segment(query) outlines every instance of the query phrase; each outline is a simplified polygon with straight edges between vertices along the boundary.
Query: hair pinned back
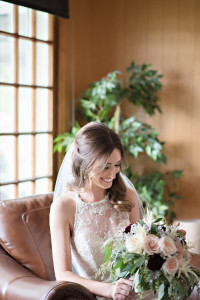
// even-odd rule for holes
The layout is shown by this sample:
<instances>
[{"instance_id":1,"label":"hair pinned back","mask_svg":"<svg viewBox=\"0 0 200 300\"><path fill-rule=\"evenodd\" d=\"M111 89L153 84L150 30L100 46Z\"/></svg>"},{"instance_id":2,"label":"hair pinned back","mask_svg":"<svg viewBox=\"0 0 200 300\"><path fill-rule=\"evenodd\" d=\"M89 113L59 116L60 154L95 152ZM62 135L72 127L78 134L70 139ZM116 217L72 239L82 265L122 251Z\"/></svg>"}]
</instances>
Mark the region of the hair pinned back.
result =
<instances>
[{"instance_id":1,"label":"hair pinned back","mask_svg":"<svg viewBox=\"0 0 200 300\"><path fill-rule=\"evenodd\" d=\"M122 145L119 136L106 125L102 123L98 122L91 122L86 125L80 129L75 138L73 155L72 156L72 171L74 179L68 186L69 189L78 190L84 188L86 182L90 182L89 174L95 162L98 161L100 166L105 166L107 160L109 156L110 156L114 149L118 149L120 152L122 160L122 164L126 167L126 163L123 146ZM116 208L120 210L131 210L132 206L129 201L125 200L126 191L126 187L119 173L118 173L113 181L111 188L107 190L108 195L114 206Z\"/></svg>"}]
</instances>

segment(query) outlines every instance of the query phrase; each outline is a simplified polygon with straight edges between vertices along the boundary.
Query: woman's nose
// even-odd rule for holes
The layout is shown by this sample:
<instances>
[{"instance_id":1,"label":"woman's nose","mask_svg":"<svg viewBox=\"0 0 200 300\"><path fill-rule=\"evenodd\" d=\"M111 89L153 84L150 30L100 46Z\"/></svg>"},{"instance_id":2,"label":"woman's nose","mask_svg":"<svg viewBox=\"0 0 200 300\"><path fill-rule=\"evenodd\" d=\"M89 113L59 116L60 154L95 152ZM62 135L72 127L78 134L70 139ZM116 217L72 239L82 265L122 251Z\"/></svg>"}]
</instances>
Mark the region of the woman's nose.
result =
<instances>
[{"instance_id":1,"label":"woman's nose","mask_svg":"<svg viewBox=\"0 0 200 300\"><path fill-rule=\"evenodd\" d=\"M113 168L110 168L110 175L112 179L115 179L116 175L116 172L115 167L111 167Z\"/></svg>"}]
</instances>

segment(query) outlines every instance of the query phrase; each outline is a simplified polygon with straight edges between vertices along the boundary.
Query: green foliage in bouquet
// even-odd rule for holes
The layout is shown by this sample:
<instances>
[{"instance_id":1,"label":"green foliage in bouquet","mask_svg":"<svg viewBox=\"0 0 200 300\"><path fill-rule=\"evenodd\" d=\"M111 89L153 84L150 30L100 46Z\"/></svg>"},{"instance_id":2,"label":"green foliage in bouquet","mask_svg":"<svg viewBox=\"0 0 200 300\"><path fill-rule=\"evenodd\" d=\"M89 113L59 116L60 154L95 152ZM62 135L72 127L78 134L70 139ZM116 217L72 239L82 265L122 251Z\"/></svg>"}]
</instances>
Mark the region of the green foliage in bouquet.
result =
<instances>
[{"instance_id":1,"label":"green foliage in bouquet","mask_svg":"<svg viewBox=\"0 0 200 300\"><path fill-rule=\"evenodd\" d=\"M181 299L186 300L196 286L199 293L200 291L199 281L200 279L200 271L196 269L190 264L191 256L188 245L185 240L185 231L180 229L178 222L168 226L164 220L153 218L150 213L149 216L139 221L135 224L131 224L125 228L125 230L116 236L110 239L104 244L103 251L105 256L103 264L96 275L103 279L107 272L110 274L110 281L114 283L121 278L129 279L135 273L133 284L135 292L142 296L146 291L157 295L157 300L168 300L172 299L177 300Z\"/></svg>"},{"instance_id":2,"label":"green foliage in bouquet","mask_svg":"<svg viewBox=\"0 0 200 300\"><path fill-rule=\"evenodd\" d=\"M120 72L116 71L110 72L107 76L96 82L92 82L79 100L79 105L77 109L85 122L97 121L106 123L112 129L119 134L126 152L126 157L133 157L137 159L139 155L146 155L155 162L159 164L166 163L167 159L163 152L164 148L164 142L160 141L158 132L148 124L136 119L135 115L125 118L121 110L124 103L124 99L126 99L135 106L141 106L147 115L153 115L156 111L161 113L161 109L158 103L159 99L156 92L161 89L162 85L160 81L162 75L158 75L156 70L152 70L150 65L145 64L141 65L135 65L133 61L127 69L129 77L127 85L120 78ZM177 170L166 173L162 173L157 170L150 170L140 176L136 174L129 168L126 173L134 183L142 201L145 206L151 208L158 217L163 217L168 216L171 221L176 217L175 213L169 209L174 205L174 200L179 199L178 192L178 185L171 191L170 187L172 182L176 182L182 175L182 171ZM54 141L55 142L54 151L62 152L67 150L71 143L76 132L81 128L77 121L71 131L58 136Z\"/></svg>"}]
</instances>

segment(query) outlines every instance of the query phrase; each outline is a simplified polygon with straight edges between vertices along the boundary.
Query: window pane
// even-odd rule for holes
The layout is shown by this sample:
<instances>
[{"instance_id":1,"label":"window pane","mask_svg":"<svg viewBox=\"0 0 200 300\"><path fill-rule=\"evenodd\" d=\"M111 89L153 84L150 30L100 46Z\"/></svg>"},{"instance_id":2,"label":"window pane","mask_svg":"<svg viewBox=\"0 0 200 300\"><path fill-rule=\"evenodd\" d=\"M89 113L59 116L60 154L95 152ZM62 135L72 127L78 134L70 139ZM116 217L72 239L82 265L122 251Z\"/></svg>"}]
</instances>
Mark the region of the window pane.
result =
<instances>
[{"instance_id":1,"label":"window pane","mask_svg":"<svg viewBox=\"0 0 200 300\"><path fill-rule=\"evenodd\" d=\"M32 136L30 135L26 135L22 136L19 136L19 162L18 160L19 165L18 170L19 174L19 179L23 179L32 178Z\"/></svg>"},{"instance_id":2,"label":"window pane","mask_svg":"<svg viewBox=\"0 0 200 300\"><path fill-rule=\"evenodd\" d=\"M49 130L48 121L48 112L49 108L48 101L48 90L46 89L37 89L36 92L36 131L47 131Z\"/></svg>"},{"instance_id":3,"label":"window pane","mask_svg":"<svg viewBox=\"0 0 200 300\"><path fill-rule=\"evenodd\" d=\"M15 129L15 109L14 92L14 88L12 87L0 86L0 132L13 132Z\"/></svg>"},{"instance_id":4,"label":"window pane","mask_svg":"<svg viewBox=\"0 0 200 300\"><path fill-rule=\"evenodd\" d=\"M48 75L49 71L48 66L48 45L43 43L39 43L39 41L36 45L36 84L42 86L48 86Z\"/></svg>"},{"instance_id":5,"label":"window pane","mask_svg":"<svg viewBox=\"0 0 200 300\"><path fill-rule=\"evenodd\" d=\"M19 27L18 29L19 35L28 36L29 38L32 34L32 10L30 8L22 7L24 6L20 6L18 7L19 15L19 19L18 17L19 23Z\"/></svg>"},{"instance_id":6,"label":"window pane","mask_svg":"<svg viewBox=\"0 0 200 300\"><path fill-rule=\"evenodd\" d=\"M11 199L15 198L15 190L14 185L7 185L3 186L0 186L0 200L4 200Z\"/></svg>"},{"instance_id":7,"label":"window pane","mask_svg":"<svg viewBox=\"0 0 200 300\"><path fill-rule=\"evenodd\" d=\"M18 128L19 132L28 132L32 131L32 90L29 88L19 88L19 109Z\"/></svg>"},{"instance_id":8,"label":"window pane","mask_svg":"<svg viewBox=\"0 0 200 300\"><path fill-rule=\"evenodd\" d=\"M0 36L0 81L5 82L9 82L9 83L14 81L14 38L5 36Z\"/></svg>"},{"instance_id":9,"label":"window pane","mask_svg":"<svg viewBox=\"0 0 200 300\"><path fill-rule=\"evenodd\" d=\"M20 183L18 186L18 197L23 197L32 195L32 182L31 182L27 181L29 182Z\"/></svg>"},{"instance_id":10,"label":"window pane","mask_svg":"<svg viewBox=\"0 0 200 300\"><path fill-rule=\"evenodd\" d=\"M44 12L38 11L36 13L36 38L39 39L44 40L48 40L48 14Z\"/></svg>"},{"instance_id":11,"label":"window pane","mask_svg":"<svg viewBox=\"0 0 200 300\"><path fill-rule=\"evenodd\" d=\"M32 84L32 42L27 40L21 39L19 39L19 83L24 84Z\"/></svg>"},{"instance_id":12,"label":"window pane","mask_svg":"<svg viewBox=\"0 0 200 300\"><path fill-rule=\"evenodd\" d=\"M48 134L39 134L37 135L36 136L36 177L48 175Z\"/></svg>"},{"instance_id":13,"label":"window pane","mask_svg":"<svg viewBox=\"0 0 200 300\"><path fill-rule=\"evenodd\" d=\"M36 194L42 194L47 193L49 192L48 187L48 178L43 178L45 179L36 180L35 182L35 186Z\"/></svg>"},{"instance_id":14,"label":"window pane","mask_svg":"<svg viewBox=\"0 0 200 300\"><path fill-rule=\"evenodd\" d=\"M12 136L1 136L0 139L0 181L1 183L11 181L13 181L15 176L15 165L14 156L15 150L14 152L15 138Z\"/></svg>"},{"instance_id":15,"label":"window pane","mask_svg":"<svg viewBox=\"0 0 200 300\"><path fill-rule=\"evenodd\" d=\"M2 2L4 1L0 1L0 30L8 32L13 32L13 4Z\"/></svg>"}]
</instances>

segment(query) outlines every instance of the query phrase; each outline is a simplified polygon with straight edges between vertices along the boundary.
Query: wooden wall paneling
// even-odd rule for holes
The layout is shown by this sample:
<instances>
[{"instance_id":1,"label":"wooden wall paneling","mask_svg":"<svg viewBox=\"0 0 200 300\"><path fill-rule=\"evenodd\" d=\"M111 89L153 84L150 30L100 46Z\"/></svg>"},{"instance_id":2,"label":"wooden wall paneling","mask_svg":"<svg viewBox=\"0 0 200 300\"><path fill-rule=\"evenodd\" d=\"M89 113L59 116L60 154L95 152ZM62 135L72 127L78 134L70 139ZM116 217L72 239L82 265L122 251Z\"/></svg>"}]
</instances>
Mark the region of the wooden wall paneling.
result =
<instances>
[{"instance_id":1,"label":"wooden wall paneling","mask_svg":"<svg viewBox=\"0 0 200 300\"><path fill-rule=\"evenodd\" d=\"M125 54L125 70L133 60L136 64L140 64L144 62L147 62L146 57L147 59L147 38L148 16L148 1L140 0L134 1L130 0L125 1L125 33L124 31L125 39L125 47L126 45L124 56ZM127 118L133 114L136 115L141 119L144 115L142 110L137 108L133 109L133 105L126 100L123 106L123 112ZM125 78L129 77L126 72Z\"/></svg>"},{"instance_id":2,"label":"wooden wall paneling","mask_svg":"<svg viewBox=\"0 0 200 300\"><path fill-rule=\"evenodd\" d=\"M91 23L90 25L91 13L90 0L80 1L82 0L78 0L74 1L70 1L70 6L72 25L72 36L71 34L73 45L72 55L74 78L74 88L75 98L80 97L82 93L86 88L91 78L90 74L91 72L91 50L90 52L91 46Z\"/></svg>"},{"instance_id":3,"label":"wooden wall paneling","mask_svg":"<svg viewBox=\"0 0 200 300\"><path fill-rule=\"evenodd\" d=\"M163 48L163 1L157 0L149 0L148 3L148 16L147 31L146 56L146 63L150 63L152 64L152 68L158 70L158 74L162 73L162 64L163 58L162 54ZM153 116L148 116L146 115L145 121L150 124L155 128L161 129L160 128L160 115L161 114L157 113L152 117ZM162 108L162 106L161 94L159 91L158 94L160 98L160 104Z\"/></svg>"},{"instance_id":4,"label":"wooden wall paneling","mask_svg":"<svg viewBox=\"0 0 200 300\"><path fill-rule=\"evenodd\" d=\"M70 127L71 113L71 104L74 96L79 97L91 81L98 80L113 69L120 69L125 73L126 68L133 59L137 63L152 63L152 67L164 75L162 89L159 93L161 107L164 114L146 118L141 110L136 111L130 103L124 102L123 111L127 117L136 113L143 121L150 122L160 133L160 139L166 141L166 154L168 158L168 164L161 168L165 170L184 169L184 177L181 181L181 193L184 199L176 203L176 209L180 218L197 217L200 206L199 199L199 193L196 187L199 181L200 167L200 162L198 158L200 149L199 132L200 123L198 114L200 106L199 98L200 60L199 56L200 50L200 26L199 22L200 4L198 0L147 0L94 0L83 1L79 0L70 0L70 20L59 19L59 62L58 81L59 89L58 93L59 111L58 127L59 133L66 131ZM148 159L144 161L142 156L137 162L136 169L141 170L151 164Z\"/></svg>"},{"instance_id":5,"label":"wooden wall paneling","mask_svg":"<svg viewBox=\"0 0 200 300\"><path fill-rule=\"evenodd\" d=\"M161 98L161 106L163 113L160 117L161 137L166 143L165 150L168 158L168 162L166 166L162 167L163 170L175 168L174 160L173 158L175 154L175 147L179 147L179 145L176 145L173 136L175 125L176 115L175 111L177 96L177 84L176 82L180 76L180 75L177 69L178 49L178 35L179 13L179 0L175 1L163 1L163 17L162 58L162 74L164 75L161 81L162 81L163 85L160 100Z\"/></svg>"},{"instance_id":6,"label":"wooden wall paneling","mask_svg":"<svg viewBox=\"0 0 200 300\"><path fill-rule=\"evenodd\" d=\"M125 15L126 19L125 23L126 25L125 29L126 43L126 52L125 54L126 58L125 62L127 67L131 61L135 61L135 63L142 63L146 61L147 55L147 38L148 16L148 1L140 0L133 1L131 0L126 0L125 3Z\"/></svg>"},{"instance_id":7,"label":"wooden wall paneling","mask_svg":"<svg viewBox=\"0 0 200 300\"><path fill-rule=\"evenodd\" d=\"M181 194L183 197L183 201L177 201L176 206L179 216L186 217L191 212L190 207L191 196L193 199L193 179L192 168L190 159L191 137L191 127L193 116L192 117L193 95L191 82L193 81L193 69L194 63L193 59L194 49L194 31L195 1L185 1L179 1L179 17L178 40L178 48L177 69L180 75L177 81L178 88L177 89L177 96L175 112L176 115L174 132L173 136L175 143L180 147L176 147L174 159L175 161L175 169L184 169L184 176L181 182Z\"/></svg>"},{"instance_id":8,"label":"wooden wall paneling","mask_svg":"<svg viewBox=\"0 0 200 300\"><path fill-rule=\"evenodd\" d=\"M199 160L200 147L200 97L200 54L199 56L200 50L200 2L197 0L195 2L195 14L194 19L195 17L194 23L195 21L194 30L194 40L193 63L193 81L192 83L193 101L190 123L191 121L190 146L188 152L188 156L190 160L192 167L191 173L190 175L192 179L192 184L191 188L192 190L192 194L189 198L188 209L191 213L189 217L193 217L200 218L200 193L198 188L200 181L200 158ZM193 208L191 212L191 210L191 206ZM185 213L186 217L188 215Z\"/></svg>"},{"instance_id":9,"label":"wooden wall paneling","mask_svg":"<svg viewBox=\"0 0 200 300\"><path fill-rule=\"evenodd\" d=\"M91 31L92 35L92 41L91 45L93 54L91 58L92 62L92 72L93 80L98 80L105 75L110 72L114 70L119 69L123 71L124 66L125 50L125 42L124 29L125 25L124 10L124 1L120 0L120 1L109 0L111 1L104 0L100 2L98 1L91 1L92 7Z\"/></svg>"}]
</instances>

